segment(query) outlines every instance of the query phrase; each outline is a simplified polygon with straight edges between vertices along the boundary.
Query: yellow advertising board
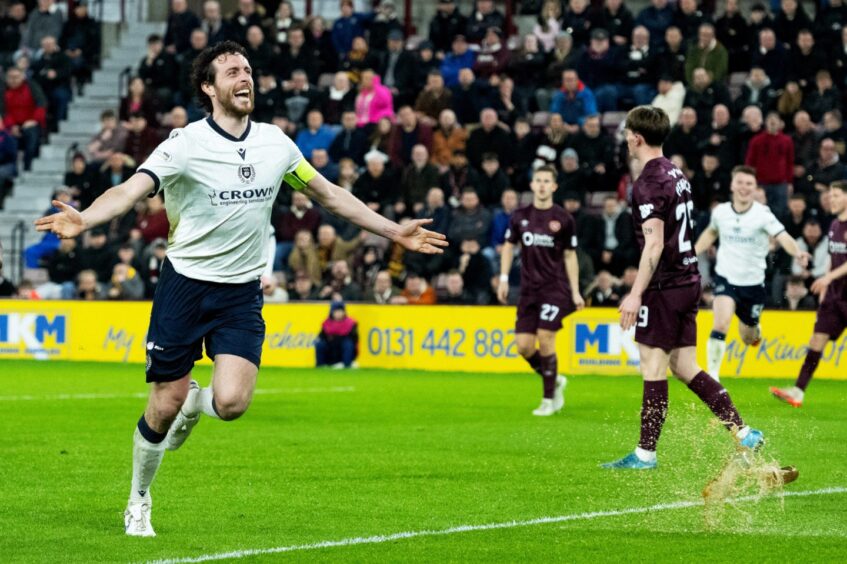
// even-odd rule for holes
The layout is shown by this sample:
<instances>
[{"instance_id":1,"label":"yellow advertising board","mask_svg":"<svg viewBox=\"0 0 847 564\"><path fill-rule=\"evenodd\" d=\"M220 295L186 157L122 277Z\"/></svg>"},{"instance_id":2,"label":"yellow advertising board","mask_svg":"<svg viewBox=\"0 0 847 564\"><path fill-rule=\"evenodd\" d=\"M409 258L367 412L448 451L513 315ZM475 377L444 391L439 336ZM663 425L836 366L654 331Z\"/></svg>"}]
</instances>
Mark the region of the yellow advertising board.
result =
<instances>
[{"instance_id":1,"label":"yellow advertising board","mask_svg":"<svg viewBox=\"0 0 847 564\"><path fill-rule=\"evenodd\" d=\"M528 370L519 356L514 341L515 308L502 307L455 306L383 306L350 304L347 312L359 322L359 364L364 367L485 372L512 372ZM144 363L146 352L146 332L150 309L150 302L81 302L0 300L0 359L21 358L110 361ZM558 339L559 368L565 374L632 374L638 372L638 349L630 333L621 332L615 309L587 309L566 318ZM742 344L734 327L729 333L723 374L732 377L794 377L800 369L814 322L814 313L766 311L762 318L764 338L759 347L748 347ZM328 304L283 304L264 306L267 330L262 362L264 366L305 367L314 365L313 343L328 312ZM847 334L828 344L816 377L847 379ZM711 312L700 312L698 319L698 341L704 345L711 329ZM699 349L701 364L705 365L705 345Z\"/></svg>"}]
</instances>

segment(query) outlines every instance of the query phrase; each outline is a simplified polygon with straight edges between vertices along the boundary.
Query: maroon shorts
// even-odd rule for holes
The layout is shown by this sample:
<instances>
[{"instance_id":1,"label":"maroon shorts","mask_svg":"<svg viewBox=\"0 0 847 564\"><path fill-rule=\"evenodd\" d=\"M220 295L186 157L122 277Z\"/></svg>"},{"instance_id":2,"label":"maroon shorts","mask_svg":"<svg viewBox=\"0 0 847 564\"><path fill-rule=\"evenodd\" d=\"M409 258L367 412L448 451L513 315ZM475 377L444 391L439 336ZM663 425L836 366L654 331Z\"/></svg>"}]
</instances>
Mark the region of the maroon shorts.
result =
<instances>
[{"instance_id":1,"label":"maroon shorts","mask_svg":"<svg viewBox=\"0 0 847 564\"><path fill-rule=\"evenodd\" d=\"M685 286L667 289L652 289L645 291L642 297L642 304L636 320L635 341L645 345L662 349L666 351L689 346L696 346L697 338L696 320L701 291L699 282Z\"/></svg>"},{"instance_id":2,"label":"maroon shorts","mask_svg":"<svg viewBox=\"0 0 847 564\"><path fill-rule=\"evenodd\" d=\"M557 331L562 328L562 320L568 315L574 312L575 308L571 297L565 294L558 294L554 295L541 295L531 296L521 295L517 305L517 315L515 329L515 333L536 333L538 329Z\"/></svg>"},{"instance_id":3,"label":"maroon shorts","mask_svg":"<svg viewBox=\"0 0 847 564\"><path fill-rule=\"evenodd\" d=\"M823 333L829 335L830 339L834 340L838 338L847 326L847 303L837 299L825 300L820 305L817 311L816 322L814 328L814 333Z\"/></svg>"}]
</instances>

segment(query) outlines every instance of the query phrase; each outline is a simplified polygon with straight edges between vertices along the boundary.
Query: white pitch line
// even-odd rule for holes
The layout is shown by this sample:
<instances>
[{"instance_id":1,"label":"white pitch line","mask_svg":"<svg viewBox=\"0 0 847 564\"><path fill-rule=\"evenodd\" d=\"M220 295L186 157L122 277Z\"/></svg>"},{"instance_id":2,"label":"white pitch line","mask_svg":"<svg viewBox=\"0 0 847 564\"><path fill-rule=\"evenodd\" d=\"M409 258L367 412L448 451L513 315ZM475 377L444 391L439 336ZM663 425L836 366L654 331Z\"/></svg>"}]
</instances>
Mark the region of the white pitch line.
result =
<instances>
[{"instance_id":1,"label":"white pitch line","mask_svg":"<svg viewBox=\"0 0 847 564\"><path fill-rule=\"evenodd\" d=\"M29 395L0 396L0 401L38 401L104 399L122 399L145 398L150 394L144 392L128 394L89 393L69 394ZM307 394L336 393L355 392L355 387L314 387L312 388L290 388L268 389L258 389L253 392L257 395L296 394Z\"/></svg>"},{"instance_id":2,"label":"white pitch line","mask_svg":"<svg viewBox=\"0 0 847 564\"><path fill-rule=\"evenodd\" d=\"M462 525L443 529L410 531L364 537L356 537L338 540L260 549L245 549L228 552L189 557L155 560L147 564L171 564L194 563L228 559L237 559L253 556L369 544L378 544L419 537L440 536L471 532L514 528L574 521L584 521L607 517L613 517L704 506L702 499L697 501L680 501L649 506L614 510L587 512L575 514L543 517L527 520L516 520L504 522L475 525ZM847 487L829 487L824 489L790 492L790 491L767 497L805 497L847 493ZM736 503L762 500L761 496L745 496L726 501Z\"/></svg>"}]
</instances>

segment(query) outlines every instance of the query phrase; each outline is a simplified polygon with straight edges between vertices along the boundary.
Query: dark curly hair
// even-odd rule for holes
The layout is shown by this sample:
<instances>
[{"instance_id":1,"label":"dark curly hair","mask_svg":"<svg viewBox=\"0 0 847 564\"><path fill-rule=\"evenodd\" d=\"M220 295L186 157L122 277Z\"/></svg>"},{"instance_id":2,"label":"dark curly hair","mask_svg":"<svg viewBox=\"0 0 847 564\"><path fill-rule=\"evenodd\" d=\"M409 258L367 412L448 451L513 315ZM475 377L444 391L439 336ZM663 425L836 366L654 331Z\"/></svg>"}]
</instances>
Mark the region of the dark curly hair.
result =
<instances>
[{"instance_id":1,"label":"dark curly hair","mask_svg":"<svg viewBox=\"0 0 847 564\"><path fill-rule=\"evenodd\" d=\"M212 109L212 102L210 97L203 92L202 87L204 83L214 84L216 71L213 64L221 55L240 54L246 58L247 54L245 48L241 45L233 41L225 41L206 48L195 58L192 64L191 82L198 100L207 111L211 113Z\"/></svg>"}]
</instances>

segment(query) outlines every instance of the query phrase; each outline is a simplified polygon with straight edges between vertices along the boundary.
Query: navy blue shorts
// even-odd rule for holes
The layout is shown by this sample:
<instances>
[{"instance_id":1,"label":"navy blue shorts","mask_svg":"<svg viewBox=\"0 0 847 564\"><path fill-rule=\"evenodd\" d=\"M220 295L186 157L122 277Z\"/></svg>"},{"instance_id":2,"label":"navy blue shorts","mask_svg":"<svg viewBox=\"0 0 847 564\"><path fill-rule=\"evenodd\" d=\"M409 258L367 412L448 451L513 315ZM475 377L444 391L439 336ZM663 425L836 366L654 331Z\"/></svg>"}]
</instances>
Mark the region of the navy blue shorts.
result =
<instances>
[{"instance_id":1,"label":"navy blue shorts","mask_svg":"<svg viewBox=\"0 0 847 564\"><path fill-rule=\"evenodd\" d=\"M760 317L765 305L767 296L764 284L751 286L736 286L731 284L723 277L716 274L714 284L714 296L727 296L734 300L736 304L736 316L747 326L754 327L759 324Z\"/></svg>"},{"instance_id":2,"label":"navy blue shorts","mask_svg":"<svg viewBox=\"0 0 847 564\"><path fill-rule=\"evenodd\" d=\"M176 272L167 259L163 265L154 298L147 338L147 357L146 376L147 382L165 382L177 380L187 375L202 356L204 342L207 356L213 360L216 354L231 354L244 358L259 367L266 326L262 317L263 297L259 280L238 284L224 284L191 279Z\"/></svg>"}]
</instances>

